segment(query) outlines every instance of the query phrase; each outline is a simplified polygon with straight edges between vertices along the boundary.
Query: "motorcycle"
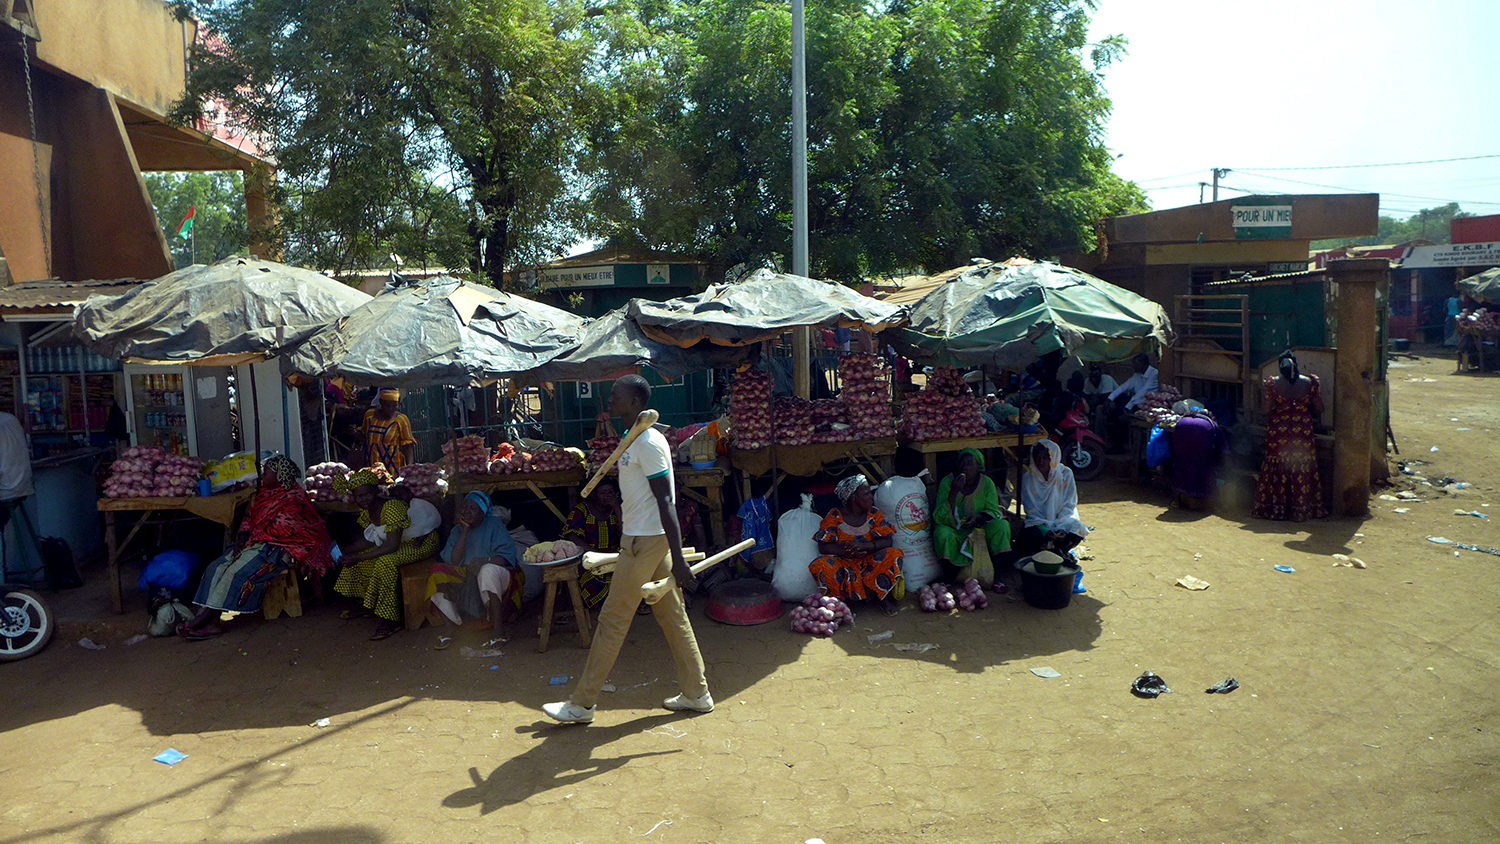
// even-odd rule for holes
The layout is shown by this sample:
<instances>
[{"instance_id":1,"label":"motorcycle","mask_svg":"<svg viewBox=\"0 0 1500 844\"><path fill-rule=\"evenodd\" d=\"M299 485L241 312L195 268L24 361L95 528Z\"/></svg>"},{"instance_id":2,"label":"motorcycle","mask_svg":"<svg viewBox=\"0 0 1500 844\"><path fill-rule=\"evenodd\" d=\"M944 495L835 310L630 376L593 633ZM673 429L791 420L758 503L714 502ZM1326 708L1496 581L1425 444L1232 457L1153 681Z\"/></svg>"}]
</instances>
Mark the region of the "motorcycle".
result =
<instances>
[{"instance_id":1,"label":"motorcycle","mask_svg":"<svg viewBox=\"0 0 1500 844\"><path fill-rule=\"evenodd\" d=\"M1085 407L1078 406L1069 411L1051 434L1053 440L1060 445L1063 463L1072 469L1076 480L1087 481L1097 479L1104 471L1106 440L1090 428Z\"/></svg>"},{"instance_id":2,"label":"motorcycle","mask_svg":"<svg viewBox=\"0 0 1500 844\"><path fill-rule=\"evenodd\" d=\"M55 631L55 619L48 604L36 591L17 584L0 584L0 662L8 662L23 659L39 652L48 644Z\"/></svg>"}]
</instances>

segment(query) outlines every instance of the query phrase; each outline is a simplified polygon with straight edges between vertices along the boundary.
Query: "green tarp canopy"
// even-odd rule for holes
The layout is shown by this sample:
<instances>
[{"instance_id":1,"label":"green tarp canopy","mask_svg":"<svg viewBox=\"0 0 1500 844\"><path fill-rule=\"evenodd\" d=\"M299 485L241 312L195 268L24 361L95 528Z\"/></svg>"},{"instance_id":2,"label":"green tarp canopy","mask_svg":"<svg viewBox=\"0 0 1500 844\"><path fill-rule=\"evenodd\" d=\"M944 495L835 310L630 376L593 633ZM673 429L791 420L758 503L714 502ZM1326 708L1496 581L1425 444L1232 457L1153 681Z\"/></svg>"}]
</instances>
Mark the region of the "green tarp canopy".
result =
<instances>
[{"instance_id":1,"label":"green tarp canopy","mask_svg":"<svg viewBox=\"0 0 1500 844\"><path fill-rule=\"evenodd\" d=\"M1052 263L1013 261L970 267L948 283L934 289L911 307L909 325L885 333L897 351L926 364L967 367L985 364L1004 369L1021 369L1048 353L1059 350L1085 361L1120 360L1141 352L1154 352L1172 342L1170 323L1164 311L1157 303L1077 270Z\"/></svg>"},{"instance_id":2,"label":"green tarp canopy","mask_svg":"<svg viewBox=\"0 0 1500 844\"><path fill-rule=\"evenodd\" d=\"M1500 267L1489 269L1467 278L1459 280L1454 284L1457 290L1477 301L1487 303L1500 303Z\"/></svg>"}]
</instances>

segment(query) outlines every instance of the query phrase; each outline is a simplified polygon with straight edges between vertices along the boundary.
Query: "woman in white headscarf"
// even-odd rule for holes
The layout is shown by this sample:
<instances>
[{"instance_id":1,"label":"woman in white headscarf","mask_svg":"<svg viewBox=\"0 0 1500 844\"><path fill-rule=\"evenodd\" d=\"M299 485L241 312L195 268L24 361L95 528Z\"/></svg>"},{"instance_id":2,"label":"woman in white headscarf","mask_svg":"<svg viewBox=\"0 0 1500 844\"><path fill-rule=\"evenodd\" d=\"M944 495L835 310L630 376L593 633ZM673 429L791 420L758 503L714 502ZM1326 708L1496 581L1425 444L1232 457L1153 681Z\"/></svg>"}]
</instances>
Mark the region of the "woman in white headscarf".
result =
<instances>
[{"instance_id":1,"label":"woman in white headscarf","mask_svg":"<svg viewBox=\"0 0 1500 844\"><path fill-rule=\"evenodd\" d=\"M1052 550L1064 555L1081 541L1091 529L1078 517L1076 484L1071 469L1062 463L1059 445L1044 438L1033 447L1030 462L1021 485L1021 499L1025 512L1024 526L1016 548L1022 555L1031 555L1043 550Z\"/></svg>"}]
</instances>

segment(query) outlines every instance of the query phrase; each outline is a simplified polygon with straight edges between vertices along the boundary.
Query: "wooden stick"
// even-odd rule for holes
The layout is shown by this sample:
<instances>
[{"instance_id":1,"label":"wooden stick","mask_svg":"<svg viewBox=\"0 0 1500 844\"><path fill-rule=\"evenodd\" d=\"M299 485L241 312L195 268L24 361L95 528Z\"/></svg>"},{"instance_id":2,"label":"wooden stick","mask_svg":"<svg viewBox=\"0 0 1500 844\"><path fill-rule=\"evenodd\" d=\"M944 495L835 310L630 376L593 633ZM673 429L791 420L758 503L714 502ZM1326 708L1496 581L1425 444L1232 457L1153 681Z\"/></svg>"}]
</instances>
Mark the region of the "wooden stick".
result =
<instances>
[{"instance_id":1,"label":"wooden stick","mask_svg":"<svg viewBox=\"0 0 1500 844\"><path fill-rule=\"evenodd\" d=\"M659 418L658 411L649 408L640 413L630 429L608 458L599 468L580 493L585 499L604 478L608 472L618 461L629 446L642 434L656 424Z\"/></svg>"},{"instance_id":2,"label":"wooden stick","mask_svg":"<svg viewBox=\"0 0 1500 844\"><path fill-rule=\"evenodd\" d=\"M695 575L755 545L755 539L747 539L706 559L692 566L690 570ZM641 588L641 596L649 604L655 604L677 585L673 576L669 575L665 578L643 584Z\"/></svg>"}]
</instances>

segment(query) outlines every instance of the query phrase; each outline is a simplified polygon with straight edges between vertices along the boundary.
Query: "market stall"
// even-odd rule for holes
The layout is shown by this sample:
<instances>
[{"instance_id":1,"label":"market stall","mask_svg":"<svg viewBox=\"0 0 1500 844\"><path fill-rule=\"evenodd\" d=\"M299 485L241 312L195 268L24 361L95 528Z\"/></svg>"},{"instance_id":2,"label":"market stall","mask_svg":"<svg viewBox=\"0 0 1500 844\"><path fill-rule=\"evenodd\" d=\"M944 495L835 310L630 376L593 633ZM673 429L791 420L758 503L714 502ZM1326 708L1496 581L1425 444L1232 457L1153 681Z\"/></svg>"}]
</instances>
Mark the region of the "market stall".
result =
<instances>
[{"instance_id":1,"label":"market stall","mask_svg":"<svg viewBox=\"0 0 1500 844\"><path fill-rule=\"evenodd\" d=\"M212 496L195 496L99 498L96 509L104 515L108 576L110 583L112 608L117 615L124 612L119 562L122 552L144 527L151 525L157 526L159 535L161 525L196 518L203 519L223 525L225 548L231 543L240 507L253 499L256 490L252 487ZM122 541L118 536L117 515L123 512L139 512L145 514L130 527Z\"/></svg>"}]
</instances>

